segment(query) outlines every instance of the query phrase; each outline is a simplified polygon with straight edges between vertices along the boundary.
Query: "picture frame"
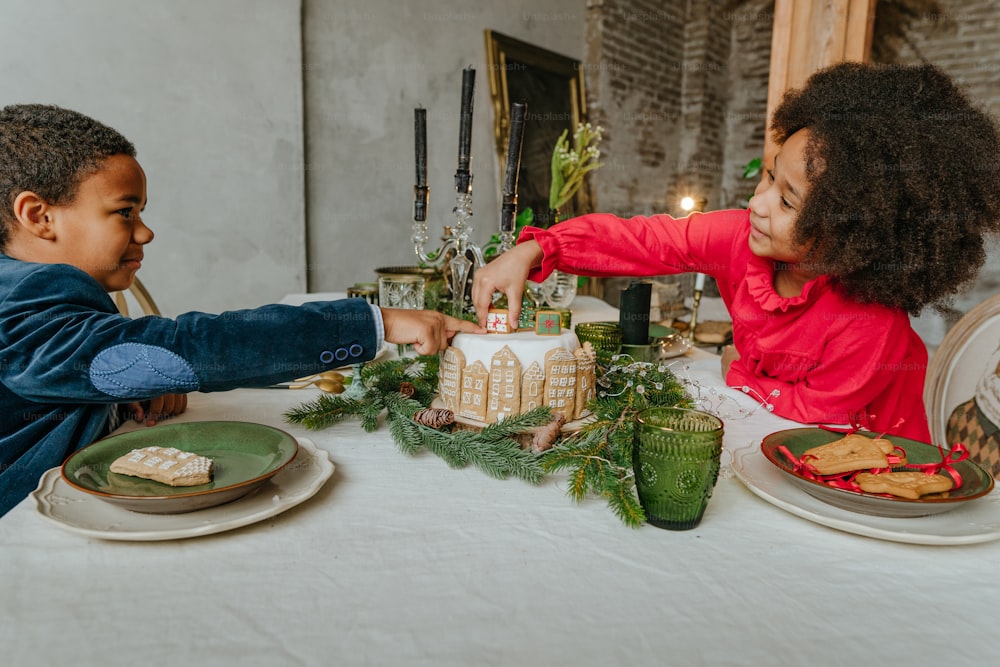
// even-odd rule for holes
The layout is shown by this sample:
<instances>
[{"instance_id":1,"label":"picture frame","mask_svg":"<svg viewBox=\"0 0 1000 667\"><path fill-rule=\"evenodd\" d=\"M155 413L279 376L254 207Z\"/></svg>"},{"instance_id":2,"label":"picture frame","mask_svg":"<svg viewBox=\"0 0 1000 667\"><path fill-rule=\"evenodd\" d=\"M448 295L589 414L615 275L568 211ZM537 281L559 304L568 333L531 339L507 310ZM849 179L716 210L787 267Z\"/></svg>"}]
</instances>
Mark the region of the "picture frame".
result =
<instances>
[{"instance_id":1,"label":"picture frame","mask_svg":"<svg viewBox=\"0 0 1000 667\"><path fill-rule=\"evenodd\" d=\"M584 71L580 61L488 29L485 36L490 91L494 115L494 136L502 173L505 168L511 103L524 102L527 106L518 177L518 211L530 207L534 214L534 226L547 227L556 221L548 206L551 177L551 159L553 148L563 131L568 130L571 138L579 122L586 122ZM589 190L585 182L571 202L559 211L562 219L589 210Z\"/></svg>"}]
</instances>

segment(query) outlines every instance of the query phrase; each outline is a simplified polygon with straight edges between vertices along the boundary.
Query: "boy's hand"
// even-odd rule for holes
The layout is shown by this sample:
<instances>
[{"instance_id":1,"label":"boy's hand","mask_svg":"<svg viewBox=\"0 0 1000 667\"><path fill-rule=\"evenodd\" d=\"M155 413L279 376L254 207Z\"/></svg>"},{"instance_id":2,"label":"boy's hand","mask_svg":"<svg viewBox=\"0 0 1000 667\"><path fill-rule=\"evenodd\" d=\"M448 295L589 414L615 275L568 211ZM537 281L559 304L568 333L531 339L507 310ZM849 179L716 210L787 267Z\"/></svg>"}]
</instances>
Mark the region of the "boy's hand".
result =
<instances>
[{"instance_id":1,"label":"boy's hand","mask_svg":"<svg viewBox=\"0 0 1000 667\"><path fill-rule=\"evenodd\" d=\"M416 352L422 355L434 354L447 348L449 342L457 332L478 333L485 333L485 329L475 323L451 317L434 311L381 308L386 342L401 344L413 344Z\"/></svg>"},{"instance_id":2,"label":"boy's hand","mask_svg":"<svg viewBox=\"0 0 1000 667\"><path fill-rule=\"evenodd\" d=\"M145 421L147 426L151 426L169 417L181 414L186 410L187 400L186 394L167 394L147 401L137 402L128 404L132 414L132 418L138 423Z\"/></svg>"}]
</instances>

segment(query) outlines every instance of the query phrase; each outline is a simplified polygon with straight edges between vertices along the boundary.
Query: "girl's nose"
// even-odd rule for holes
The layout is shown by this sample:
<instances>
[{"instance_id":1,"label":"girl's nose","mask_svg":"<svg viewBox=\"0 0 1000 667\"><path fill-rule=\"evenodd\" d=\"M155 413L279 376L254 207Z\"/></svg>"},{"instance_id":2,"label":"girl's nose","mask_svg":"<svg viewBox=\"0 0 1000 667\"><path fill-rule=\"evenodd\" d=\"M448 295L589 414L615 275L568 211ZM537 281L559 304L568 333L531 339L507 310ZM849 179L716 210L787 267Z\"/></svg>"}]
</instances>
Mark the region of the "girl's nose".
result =
<instances>
[{"instance_id":1,"label":"girl's nose","mask_svg":"<svg viewBox=\"0 0 1000 667\"><path fill-rule=\"evenodd\" d=\"M767 188L766 183L762 180L755 189L754 193L749 202L749 207L752 212L759 217L766 217L766 206L765 197L763 195Z\"/></svg>"}]
</instances>

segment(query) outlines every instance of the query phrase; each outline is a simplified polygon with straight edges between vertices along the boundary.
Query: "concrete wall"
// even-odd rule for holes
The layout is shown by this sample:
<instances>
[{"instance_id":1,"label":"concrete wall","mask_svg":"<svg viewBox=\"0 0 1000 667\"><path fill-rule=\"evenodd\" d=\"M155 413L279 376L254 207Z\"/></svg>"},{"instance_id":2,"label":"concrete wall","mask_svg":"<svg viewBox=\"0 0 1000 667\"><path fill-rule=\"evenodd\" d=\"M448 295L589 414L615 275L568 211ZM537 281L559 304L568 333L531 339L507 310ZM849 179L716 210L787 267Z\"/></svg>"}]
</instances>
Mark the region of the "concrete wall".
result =
<instances>
[{"instance_id":1,"label":"concrete wall","mask_svg":"<svg viewBox=\"0 0 1000 667\"><path fill-rule=\"evenodd\" d=\"M378 266L413 265L416 259L411 245L413 190L415 180L413 110L420 105L427 109L428 181L430 196L427 224L432 242L437 242L445 226L453 223L462 69L471 65L476 69L471 170L473 174L473 238L482 244L498 229L501 180L495 146L484 37L487 28L579 60L584 52L584 0L513 0L502 3L473 3L460 0L413 1L377 0L342 2L306 0L304 13L307 186L309 225L309 286L311 291L341 291L357 281L373 281Z\"/></svg>"},{"instance_id":2,"label":"concrete wall","mask_svg":"<svg viewBox=\"0 0 1000 667\"><path fill-rule=\"evenodd\" d=\"M147 177L149 202L144 218L157 234L139 274L165 314L171 315L194 309L212 311L257 305L305 288L305 246L300 19L300 0L171 0L167 2L137 2L130 0L0 0L0 104L48 102L84 112L118 129L135 143Z\"/></svg>"},{"instance_id":3,"label":"concrete wall","mask_svg":"<svg viewBox=\"0 0 1000 667\"><path fill-rule=\"evenodd\" d=\"M173 0L155 3L126 0L0 0L0 103L49 102L77 109L118 128L135 142L149 181L148 221L157 233L140 275L166 314L254 306L296 291L339 291L357 281L372 279L376 266L414 263L411 249L413 162L412 109L420 104L428 109L430 209L427 226L434 237L451 221L461 69L472 64L477 70L473 149L475 237L481 243L494 231L498 217L499 164L494 147L483 32L487 27L585 62L591 118L605 125L604 166L593 178L594 207L623 214L670 210L687 179L705 190L709 207L734 205L745 193L737 173L762 144L771 8L770 0L512 0L504 4L438 0ZM938 0L939 10L918 15L891 49L899 62L928 59L942 66L994 113L1000 113L1000 6L988 0ZM1000 288L996 248L976 287L959 297L951 319L928 315L917 327L933 346L956 317Z\"/></svg>"},{"instance_id":4,"label":"concrete wall","mask_svg":"<svg viewBox=\"0 0 1000 667\"><path fill-rule=\"evenodd\" d=\"M274 301L289 292L341 290L358 280L370 280L377 265L412 263L413 107L427 107L431 198L429 230L435 238L450 221L457 151L461 69L470 64L477 68L473 151L475 238L484 242L497 226L499 183L483 34L487 27L579 59L583 56L584 0L516 0L502 5L451 0L171 0L163 2L124 0L0 0L0 103L45 102L78 109L120 130L135 143L150 186L146 219L156 233L140 275L167 316L190 310L220 311Z\"/></svg>"}]
</instances>

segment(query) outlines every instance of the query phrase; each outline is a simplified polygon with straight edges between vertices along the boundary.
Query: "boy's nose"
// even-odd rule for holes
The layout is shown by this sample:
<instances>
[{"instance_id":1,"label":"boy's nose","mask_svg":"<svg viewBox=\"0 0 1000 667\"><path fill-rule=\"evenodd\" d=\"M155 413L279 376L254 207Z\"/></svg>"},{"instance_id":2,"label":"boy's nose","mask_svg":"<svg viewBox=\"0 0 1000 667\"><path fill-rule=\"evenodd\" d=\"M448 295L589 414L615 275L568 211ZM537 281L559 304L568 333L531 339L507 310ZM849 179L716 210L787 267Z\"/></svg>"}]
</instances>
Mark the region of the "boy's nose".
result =
<instances>
[{"instance_id":1,"label":"boy's nose","mask_svg":"<svg viewBox=\"0 0 1000 667\"><path fill-rule=\"evenodd\" d=\"M133 234L133 238L137 244L146 244L153 240L155 235L150 227L140 220L139 224L134 227Z\"/></svg>"}]
</instances>

